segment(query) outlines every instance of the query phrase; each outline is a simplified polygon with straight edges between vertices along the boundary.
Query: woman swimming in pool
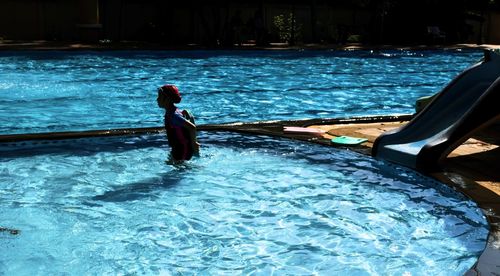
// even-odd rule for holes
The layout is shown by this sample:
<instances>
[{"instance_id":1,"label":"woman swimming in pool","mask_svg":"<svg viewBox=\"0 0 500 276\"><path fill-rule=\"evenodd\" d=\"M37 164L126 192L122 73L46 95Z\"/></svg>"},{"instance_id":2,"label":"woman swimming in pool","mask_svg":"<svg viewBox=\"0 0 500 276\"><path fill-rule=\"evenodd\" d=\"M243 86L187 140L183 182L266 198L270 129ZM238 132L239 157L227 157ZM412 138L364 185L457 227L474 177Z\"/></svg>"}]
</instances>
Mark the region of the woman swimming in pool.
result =
<instances>
[{"instance_id":1,"label":"woman swimming in pool","mask_svg":"<svg viewBox=\"0 0 500 276\"><path fill-rule=\"evenodd\" d=\"M188 111L185 110L181 111L174 105L181 101L181 96L177 87L173 85L164 85L158 89L158 96L157 100L158 106L165 109L165 127L169 144L171 148L171 157L174 162L179 161L190 160L193 155L199 155L199 144L196 138L196 126L194 123L194 117L190 115Z\"/></svg>"}]
</instances>

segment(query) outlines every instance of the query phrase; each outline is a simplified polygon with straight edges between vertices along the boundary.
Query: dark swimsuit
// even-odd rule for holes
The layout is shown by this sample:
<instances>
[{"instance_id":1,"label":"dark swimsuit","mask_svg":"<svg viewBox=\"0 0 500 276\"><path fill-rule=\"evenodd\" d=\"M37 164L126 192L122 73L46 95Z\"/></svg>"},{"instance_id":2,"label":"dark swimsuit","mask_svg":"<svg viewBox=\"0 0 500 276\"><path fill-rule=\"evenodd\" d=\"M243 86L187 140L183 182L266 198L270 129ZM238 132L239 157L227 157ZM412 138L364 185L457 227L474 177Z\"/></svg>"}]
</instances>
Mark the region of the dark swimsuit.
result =
<instances>
[{"instance_id":1,"label":"dark swimsuit","mask_svg":"<svg viewBox=\"0 0 500 276\"><path fill-rule=\"evenodd\" d=\"M190 160L193 155L192 143L189 139L189 134L188 130L183 127L184 121L182 113L178 108L173 112L165 112L165 127L167 134L168 141L171 148L171 153L172 157L176 160Z\"/></svg>"}]
</instances>

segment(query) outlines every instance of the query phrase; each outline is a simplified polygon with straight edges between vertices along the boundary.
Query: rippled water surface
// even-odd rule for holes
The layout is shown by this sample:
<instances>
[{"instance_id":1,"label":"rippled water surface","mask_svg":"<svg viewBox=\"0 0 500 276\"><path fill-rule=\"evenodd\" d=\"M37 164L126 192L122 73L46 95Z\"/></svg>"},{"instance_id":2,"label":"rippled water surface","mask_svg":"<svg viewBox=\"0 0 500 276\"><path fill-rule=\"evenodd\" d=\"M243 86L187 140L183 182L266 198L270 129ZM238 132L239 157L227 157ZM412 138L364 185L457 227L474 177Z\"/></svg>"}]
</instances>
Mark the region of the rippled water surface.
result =
<instances>
[{"instance_id":1,"label":"rippled water surface","mask_svg":"<svg viewBox=\"0 0 500 276\"><path fill-rule=\"evenodd\" d=\"M235 275L239 274L274 275L461 275L472 266L485 245L487 232L486 221L477 206L443 185L413 172L347 151L265 137L250 137L225 133L201 133L200 140L204 146L201 157L177 167L166 164L167 150L163 135L138 137L74 141L15 151L3 149L0 159L0 218L1 226L20 229L19 236L0 231L0 275L45 275L160 274Z\"/></svg>"},{"instance_id":2,"label":"rippled water surface","mask_svg":"<svg viewBox=\"0 0 500 276\"><path fill-rule=\"evenodd\" d=\"M442 51L224 51L148 52L144 51L122 52L0 52L0 134L16 133L161 126L161 113L156 104L156 88L165 83L175 83L183 93L184 97L181 107L190 109L196 116L199 123L220 123L224 122L287 119L322 118L401 113L413 113L415 99L433 94L441 90L450 80L482 57L482 51Z\"/></svg>"},{"instance_id":3,"label":"rippled water surface","mask_svg":"<svg viewBox=\"0 0 500 276\"><path fill-rule=\"evenodd\" d=\"M202 156L181 166L166 165L168 149L163 135L101 139L81 139L21 148L0 146L0 226L20 230L18 236L0 230L0 275L200 274L311 275L362 275L378 273L400 275L460 275L473 265L486 243L487 223L476 205L441 184L412 172L350 152L284 140L219 133L201 133ZM123 52L0 52L0 134L160 126L163 114L156 104L156 87L166 83L176 83L183 93L182 108L191 108L200 124L256 120L324 118L413 112L413 103L417 98L437 92L455 76L481 58L481 51L287 51L269 52L251 51Z\"/></svg>"}]
</instances>

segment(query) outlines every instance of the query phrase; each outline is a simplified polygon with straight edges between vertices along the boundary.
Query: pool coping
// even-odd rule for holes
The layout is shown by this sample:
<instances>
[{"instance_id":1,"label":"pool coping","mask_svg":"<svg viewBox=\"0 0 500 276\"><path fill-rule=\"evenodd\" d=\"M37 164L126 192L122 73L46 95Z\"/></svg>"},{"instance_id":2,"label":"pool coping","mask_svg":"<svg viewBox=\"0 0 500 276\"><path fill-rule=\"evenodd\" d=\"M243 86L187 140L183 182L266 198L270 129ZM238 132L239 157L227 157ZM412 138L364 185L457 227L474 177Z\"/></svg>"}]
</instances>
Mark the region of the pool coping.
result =
<instances>
[{"instance_id":1,"label":"pool coping","mask_svg":"<svg viewBox=\"0 0 500 276\"><path fill-rule=\"evenodd\" d=\"M486 246L476 262L465 275L499 275L500 267L500 199L498 195L457 172L443 168L443 171L432 173L427 175L450 186L457 191L465 195L476 203L486 217L490 227ZM383 115L356 117L338 118L291 120L281 120L250 122L239 122L219 124L204 124L197 127L199 131L227 131L258 135L264 135L292 139L321 144L326 146L339 147L331 143L329 138L314 136L307 134L293 134L284 132L282 127L287 126L309 127L314 126L332 126L374 124L397 123L407 122L414 116L410 114L399 114L397 115ZM11 143L44 141L117 136L132 136L163 133L164 127L146 127L140 128L115 129L82 131L18 134L0 135L0 143ZM370 156L372 143L369 142L354 146L339 146L344 149L354 151Z\"/></svg>"}]
</instances>

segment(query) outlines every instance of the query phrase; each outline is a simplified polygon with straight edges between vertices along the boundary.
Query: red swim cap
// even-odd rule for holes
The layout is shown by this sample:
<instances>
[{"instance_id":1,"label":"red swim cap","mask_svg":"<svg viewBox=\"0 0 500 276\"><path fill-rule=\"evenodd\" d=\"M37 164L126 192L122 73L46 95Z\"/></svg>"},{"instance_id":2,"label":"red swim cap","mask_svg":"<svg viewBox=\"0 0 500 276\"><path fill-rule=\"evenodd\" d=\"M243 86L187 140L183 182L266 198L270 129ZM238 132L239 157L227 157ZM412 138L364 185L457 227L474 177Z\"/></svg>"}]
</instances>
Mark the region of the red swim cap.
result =
<instances>
[{"instance_id":1,"label":"red swim cap","mask_svg":"<svg viewBox=\"0 0 500 276\"><path fill-rule=\"evenodd\" d=\"M173 103L179 103L181 100L182 99L180 93L178 89L175 85L171 85L167 84L168 85L164 85L158 89L159 92L168 97L172 100Z\"/></svg>"}]
</instances>

